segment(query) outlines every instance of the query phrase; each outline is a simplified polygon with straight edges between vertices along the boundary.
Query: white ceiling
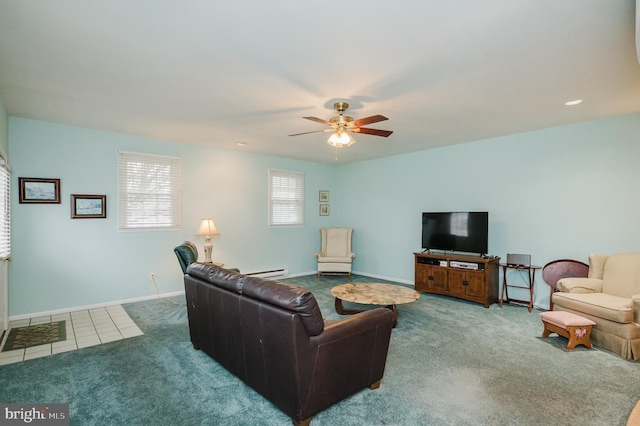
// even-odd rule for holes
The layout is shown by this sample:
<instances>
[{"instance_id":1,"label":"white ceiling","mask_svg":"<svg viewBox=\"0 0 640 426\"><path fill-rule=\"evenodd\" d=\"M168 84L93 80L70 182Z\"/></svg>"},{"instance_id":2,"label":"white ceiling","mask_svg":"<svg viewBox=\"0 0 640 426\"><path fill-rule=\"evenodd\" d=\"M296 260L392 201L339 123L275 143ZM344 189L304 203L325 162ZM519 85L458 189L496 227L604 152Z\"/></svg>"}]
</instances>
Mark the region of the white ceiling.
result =
<instances>
[{"instance_id":1,"label":"white ceiling","mask_svg":"<svg viewBox=\"0 0 640 426\"><path fill-rule=\"evenodd\" d=\"M327 119L334 115L333 102L345 99L351 106L347 113L356 119L381 113L390 120L367 126L395 131L389 138L355 134L356 144L339 152L340 162L353 162L528 131L597 118L640 111L640 68L635 48L635 0L408 0L402 1L352 0L313 2L294 0L251 1L173 0L59 0L0 0L0 97L9 115L110 131L321 162L332 162L335 156L324 132L292 137L287 134L323 129L323 125L300 118L307 115ZM568 108L563 102L579 98L585 102Z\"/></svg>"}]
</instances>

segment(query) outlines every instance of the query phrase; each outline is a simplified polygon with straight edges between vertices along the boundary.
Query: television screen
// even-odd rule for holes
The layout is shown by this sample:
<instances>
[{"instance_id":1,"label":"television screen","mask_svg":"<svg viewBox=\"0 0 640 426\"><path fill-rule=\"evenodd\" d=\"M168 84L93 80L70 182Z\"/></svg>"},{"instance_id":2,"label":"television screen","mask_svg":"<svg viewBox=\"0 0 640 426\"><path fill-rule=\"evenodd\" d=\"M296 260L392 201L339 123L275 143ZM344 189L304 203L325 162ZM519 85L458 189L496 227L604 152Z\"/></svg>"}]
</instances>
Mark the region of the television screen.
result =
<instances>
[{"instance_id":1,"label":"television screen","mask_svg":"<svg viewBox=\"0 0 640 426\"><path fill-rule=\"evenodd\" d=\"M488 212L423 212L422 217L422 248L426 250L435 250L454 251L487 254L488 250Z\"/></svg>"}]
</instances>

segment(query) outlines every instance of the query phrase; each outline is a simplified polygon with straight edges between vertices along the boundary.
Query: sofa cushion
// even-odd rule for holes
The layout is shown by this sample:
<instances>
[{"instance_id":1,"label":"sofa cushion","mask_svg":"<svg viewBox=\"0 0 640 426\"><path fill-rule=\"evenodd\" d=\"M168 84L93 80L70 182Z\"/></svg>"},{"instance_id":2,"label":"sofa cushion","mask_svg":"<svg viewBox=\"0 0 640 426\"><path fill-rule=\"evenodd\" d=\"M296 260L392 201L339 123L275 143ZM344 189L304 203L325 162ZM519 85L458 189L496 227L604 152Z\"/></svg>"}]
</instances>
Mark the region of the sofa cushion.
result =
<instances>
[{"instance_id":1,"label":"sofa cushion","mask_svg":"<svg viewBox=\"0 0 640 426\"><path fill-rule=\"evenodd\" d=\"M349 263L353 260L352 259L351 257L324 257L320 256L318 259L319 264L320 263Z\"/></svg>"},{"instance_id":2,"label":"sofa cushion","mask_svg":"<svg viewBox=\"0 0 640 426\"><path fill-rule=\"evenodd\" d=\"M352 228L326 228L326 249L325 251L326 255L333 257L350 257L351 240L350 236L352 232Z\"/></svg>"},{"instance_id":3,"label":"sofa cushion","mask_svg":"<svg viewBox=\"0 0 640 426\"><path fill-rule=\"evenodd\" d=\"M351 273L351 263L329 263L319 262L317 268L319 272L326 272L331 273L329 272L342 273Z\"/></svg>"},{"instance_id":4,"label":"sofa cushion","mask_svg":"<svg viewBox=\"0 0 640 426\"><path fill-rule=\"evenodd\" d=\"M636 294L640 294L640 253L620 253L608 257L604 268L602 292L616 296L628 298Z\"/></svg>"},{"instance_id":5,"label":"sofa cushion","mask_svg":"<svg viewBox=\"0 0 640 426\"><path fill-rule=\"evenodd\" d=\"M280 307L293 312L298 313L307 332L311 336L319 335L324 330L324 323L321 312L315 298L312 293L301 287L276 281L272 281L256 277L247 277L242 290L243 295Z\"/></svg>"},{"instance_id":6,"label":"sofa cushion","mask_svg":"<svg viewBox=\"0 0 640 426\"><path fill-rule=\"evenodd\" d=\"M227 269L221 268L214 265L195 262L189 265L187 269L187 274L200 278L208 282L236 293L241 294L246 278L246 276Z\"/></svg>"},{"instance_id":7,"label":"sofa cushion","mask_svg":"<svg viewBox=\"0 0 640 426\"><path fill-rule=\"evenodd\" d=\"M557 326L565 329L569 326L577 326L596 325L596 323L591 320L569 312L565 311L546 311L539 314L543 321L553 324Z\"/></svg>"},{"instance_id":8,"label":"sofa cushion","mask_svg":"<svg viewBox=\"0 0 640 426\"><path fill-rule=\"evenodd\" d=\"M586 294L578 293L553 293L553 304L573 310L585 313L619 323L629 323L633 322L633 311L631 305L632 302L630 298L624 298L602 293L590 293Z\"/></svg>"},{"instance_id":9,"label":"sofa cushion","mask_svg":"<svg viewBox=\"0 0 640 426\"><path fill-rule=\"evenodd\" d=\"M588 278L602 279L606 262L609 256L605 255L597 254L589 254L589 267Z\"/></svg>"}]
</instances>

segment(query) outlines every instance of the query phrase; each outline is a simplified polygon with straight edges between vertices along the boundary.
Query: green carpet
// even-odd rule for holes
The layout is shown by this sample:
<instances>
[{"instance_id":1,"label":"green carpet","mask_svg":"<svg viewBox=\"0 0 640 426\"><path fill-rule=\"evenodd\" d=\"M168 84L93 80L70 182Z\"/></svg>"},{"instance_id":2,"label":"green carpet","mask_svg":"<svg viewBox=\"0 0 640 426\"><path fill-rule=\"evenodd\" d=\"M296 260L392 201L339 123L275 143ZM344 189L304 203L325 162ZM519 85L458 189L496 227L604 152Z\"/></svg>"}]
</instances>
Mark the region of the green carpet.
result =
<instances>
[{"instance_id":1,"label":"green carpet","mask_svg":"<svg viewBox=\"0 0 640 426\"><path fill-rule=\"evenodd\" d=\"M9 333L2 349L3 352L32 347L56 342L66 340L66 330L65 321L57 321L59 322L48 323L14 328L10 329Z\"/></svg>"},{"instance_id":2,"label":"green carpet","mask_svg":"<svg viewBox=\"0 0 640 426\"><path fill-rule=\"evenodd\" d=\"M344 425L623 425L640 396L640 366L603 350L562 351L566 340L554 336L546 341L538 338L542 332L542 324L536 312L528 313L526 308L510 305L486 309L478 304L423 293L417 302L398 306L398 327L393 330L386 371L380 389L366 389L314 416L311 426ZM70 403L71 425L290 425L289 418L203 353L192 348L189 338L184 298L176 297L171 301L159 300L123 305L128 313L146 335L138 337L0 367L0 403ZM312 276L288 279L314 292L325 317L336 319L330 287L345 282L344 277L324 277L320 283ZM372 278L355 276L354 282L372 282Z\"/></svg>"}]
</instances>

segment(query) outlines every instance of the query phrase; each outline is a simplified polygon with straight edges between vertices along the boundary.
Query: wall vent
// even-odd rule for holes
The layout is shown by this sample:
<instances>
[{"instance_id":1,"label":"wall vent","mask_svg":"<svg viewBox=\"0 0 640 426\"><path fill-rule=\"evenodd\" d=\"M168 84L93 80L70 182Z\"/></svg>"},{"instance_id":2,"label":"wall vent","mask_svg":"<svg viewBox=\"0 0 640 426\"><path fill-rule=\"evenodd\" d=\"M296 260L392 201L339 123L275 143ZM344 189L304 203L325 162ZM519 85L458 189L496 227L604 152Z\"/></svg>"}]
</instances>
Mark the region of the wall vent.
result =
<instances>
[{"instance_id":1,"label":"wall vent","mask_svg":"<svg viewBox=\"0 0 640 426\"><path fill-rule=\"evenodd\" d=\"M244 274L250 276L264 278L273 279L285 277L289 275L289 268L280 268L282 269L277 269L261 271Z\"/></svg>"}]
</instances>

